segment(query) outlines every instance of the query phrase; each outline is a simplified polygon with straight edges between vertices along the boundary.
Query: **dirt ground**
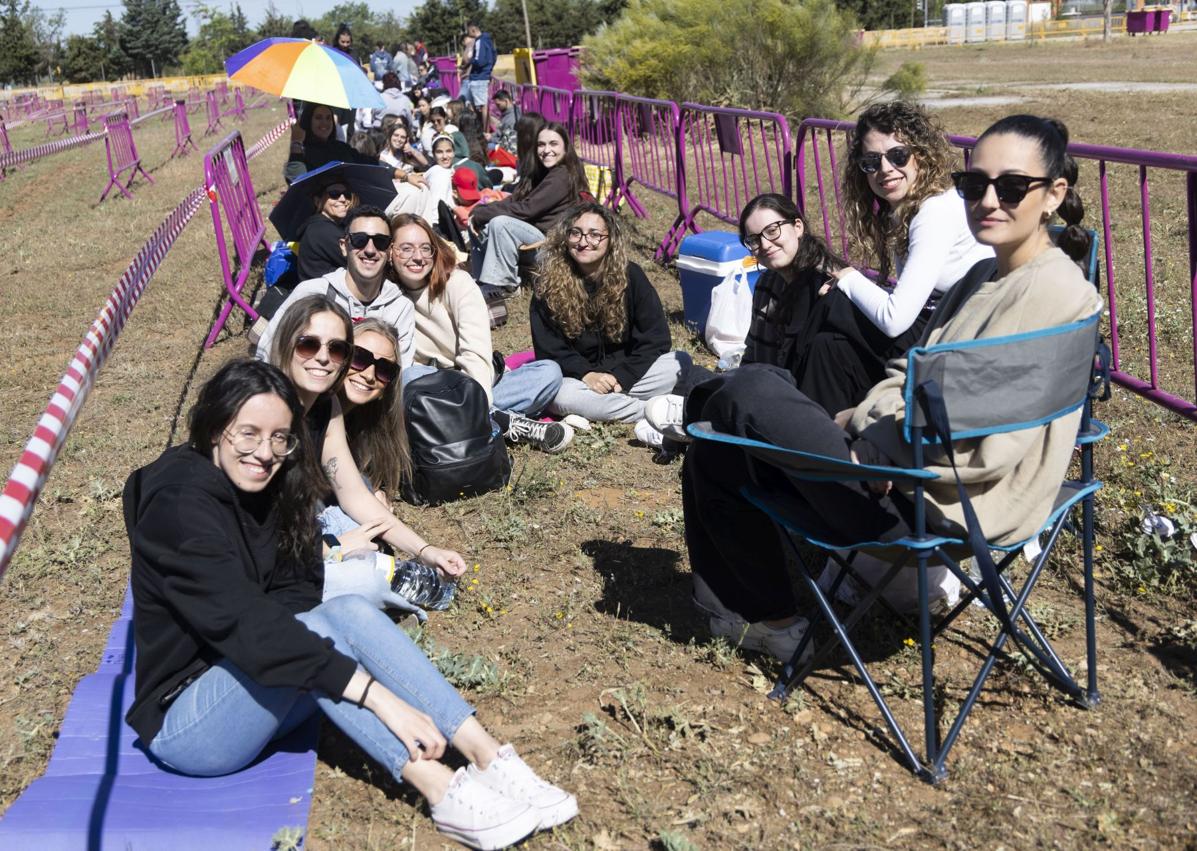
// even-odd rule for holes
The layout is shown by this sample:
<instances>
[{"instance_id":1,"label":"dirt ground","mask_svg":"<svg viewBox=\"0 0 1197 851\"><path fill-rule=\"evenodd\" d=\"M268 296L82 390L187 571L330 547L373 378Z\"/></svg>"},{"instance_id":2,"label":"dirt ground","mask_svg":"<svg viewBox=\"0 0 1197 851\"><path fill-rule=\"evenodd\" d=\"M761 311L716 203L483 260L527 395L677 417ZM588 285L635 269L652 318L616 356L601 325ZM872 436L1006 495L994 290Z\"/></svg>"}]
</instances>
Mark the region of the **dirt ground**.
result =
<instances>
[{"instance_id":1,"label":"dirt ground","mask_svg":"<svg viewBox=\"0 0 1197 851\"><path fill-rule=\"evenodd\" d=\"M1098 451L1098 471L1110 481L1100 504L1099 632L1102 703L1090 712L1071 706L1014 657L1001 661L949 761L947 781L933 788L912 778L893 755L877 712L847 666L827 667L783 706L765 699L777 666L708 637L692 609L679 494L680 462L658 464L623 425L580 434L568 452L555 458L517 447L511 489L434 509L401 508L403 518L430 538L460 548L473 566L457 606L433 617L422 635L478 708L480 719L547 776L578 794L582 815L561 830L529 840L528 848L856 848L1197 847L1197 761L1190 731L1197 725L1197 584L1128 584L1125 555L1135 494L1163 473L1172 494L1193 500L1193 426L1120 391L1100 411L1115 433ZM208 212L202 207L156 276L116 347L56 467L0 593L0 622L8 649L0 663L0 810L43 771L74 684L93 670L124 591L128 564L118 494L127 475L175 440L196 388L223 361L246 350L241 321L209 352L201 347L221 294ZM10 469L87 325L140 243L200 176L200 157L170 162L171 126L154 123L136 137L156 184L139 186L135 200L93 204L103 185L102 148L91 146L24 167L0 184L0 305L0 467ZM330 725L324 727L307 843L310 849L440 848L422 803L365 762ZM1086 44L920 51L932 80L1050 78L1059 67L1092 79L1190 80L1196 37L1174 35L1106 48ZM1083 141L1190 152L1191 95L1047 94L1026 107L1062 116ZM918 655L902 622L882 619L868 631L866 653L899 718L919 728ZM1083 668L1084 634L1076 548L1068 546L1062 566L1045 577L1032 610L1068 664ZM951 708L962 699L993 623L973 608L937 646L940 703ZM675 272L651 265L651 250L668 224L669 210L653 199L651 219L634 224L638 254L672 316L675 345L698 351L679 321L681 300ZM264 210L281 195L284 148L278 144L251 166ZM529 347L526 294L511 303L513 321L495 337L504 352ZM953 132L977 132L1003 108L955 107L942 114ZM251 142L282 117L278 110L258 110L241 127ZM1178 237L1163 250L1183 259L1186 247Z\"/></svg>"}]
</instances>

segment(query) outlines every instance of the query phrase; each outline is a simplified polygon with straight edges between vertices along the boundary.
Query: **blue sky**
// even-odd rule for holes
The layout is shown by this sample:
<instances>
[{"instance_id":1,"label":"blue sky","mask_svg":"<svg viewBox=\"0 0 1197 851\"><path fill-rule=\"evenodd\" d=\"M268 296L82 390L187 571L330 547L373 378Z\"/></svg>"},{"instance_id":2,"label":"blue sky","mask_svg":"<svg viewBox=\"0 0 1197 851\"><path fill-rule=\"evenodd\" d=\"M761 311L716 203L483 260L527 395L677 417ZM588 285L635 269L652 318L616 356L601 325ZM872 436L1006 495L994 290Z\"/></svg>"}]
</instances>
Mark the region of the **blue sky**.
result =
<instances>
[{"instance_id":1,"label":"blue sky","mask_svg":"<svg viewBox=\"0 0 1197 851\"><path fill-rule=\"evenodd\" d=\"M64 35L89 33L95 23L101 19L105 11L111 11L114 18L119 18L124 10L120 0L64 0L57 4L52 0L35 0L34 4L48 15L53 15L60 7L66 14L66 24ZM308 17L316 19L336 5L336 0L305 0L301 2L288 2L284 0L275 0L275 6L283 15L294 18ZM240 5L251 26L256 26L264 16L269 0L241 0ZM389 6L399 17L406 17L418 4L420 0L397 0ZM187 19L188 33L194 34L198 25L189 13L192 3L187 0L178 0ZM208 4L217 7L231 8L232 3L223 3L218 0Z\"/></svg>"}]
</instances>

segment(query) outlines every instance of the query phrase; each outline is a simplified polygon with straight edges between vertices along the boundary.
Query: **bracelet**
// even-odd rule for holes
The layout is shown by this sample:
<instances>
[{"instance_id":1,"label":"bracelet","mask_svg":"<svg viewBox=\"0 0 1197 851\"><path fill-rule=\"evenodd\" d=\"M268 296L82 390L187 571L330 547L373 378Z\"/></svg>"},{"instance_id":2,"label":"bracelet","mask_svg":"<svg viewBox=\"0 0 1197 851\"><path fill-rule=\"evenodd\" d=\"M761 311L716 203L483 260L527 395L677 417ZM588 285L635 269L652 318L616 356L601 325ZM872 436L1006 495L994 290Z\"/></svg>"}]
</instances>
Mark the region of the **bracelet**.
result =
<instances>
[{"instance_id":1,"label":"bracelet","mask_svg":"<svg viewBox=\"0 0 1197 851\"><path fill-rule=\"evenodd\" d=\"M370 676L368 681L361 694L356 704L358 708L364 708L364 704L370 689L376 680L373 676Z\"/></svg>"},{"instance_id":2,"label":"bracelet","mask_svg":"<svg viewBox=\"0 0 1197 851\"><path fill-rule=\"evenodd\" d=\"M416 561L422 561L422 555L424 551L432 545L430 543L426 543L423 547L420 548L416 555Z\"/></svg>"}]
</instances>

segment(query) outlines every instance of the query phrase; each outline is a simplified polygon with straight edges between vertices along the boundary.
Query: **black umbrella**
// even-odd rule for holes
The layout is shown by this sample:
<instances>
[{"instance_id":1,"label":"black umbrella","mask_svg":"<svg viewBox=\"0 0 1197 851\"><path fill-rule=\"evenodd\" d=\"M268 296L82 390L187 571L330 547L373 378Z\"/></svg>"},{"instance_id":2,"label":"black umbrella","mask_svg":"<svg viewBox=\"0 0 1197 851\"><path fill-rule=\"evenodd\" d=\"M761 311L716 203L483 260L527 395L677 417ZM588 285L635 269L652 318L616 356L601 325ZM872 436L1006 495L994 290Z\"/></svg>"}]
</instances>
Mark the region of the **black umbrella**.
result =
<instances>
[{"instance_id":1,"label":"black umbrella","mask_svg":"<svg viewBox=\"0 0 1197 851\"><path fill-rule=\"evenodd\" d=\"M332 162L308 172L293 182L269 216L271 222L285 241L297 241L299 228L315 211L313 197L330 184L340 182L357 195L360 203L374 205L384 210L397 195L393 181L394 168L384 165Z\"/></svg>"}]
</instances>

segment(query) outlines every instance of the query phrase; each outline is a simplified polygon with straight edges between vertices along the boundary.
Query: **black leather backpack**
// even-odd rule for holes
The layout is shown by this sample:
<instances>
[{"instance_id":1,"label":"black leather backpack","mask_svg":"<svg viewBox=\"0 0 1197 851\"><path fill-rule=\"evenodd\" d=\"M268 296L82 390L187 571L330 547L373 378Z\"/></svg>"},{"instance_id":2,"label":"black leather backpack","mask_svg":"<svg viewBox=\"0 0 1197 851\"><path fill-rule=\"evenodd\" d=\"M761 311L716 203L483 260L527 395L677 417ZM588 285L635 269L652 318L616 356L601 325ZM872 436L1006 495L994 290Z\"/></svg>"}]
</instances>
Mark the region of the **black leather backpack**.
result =
<instances>
[{"instance_id":1,"label":"black leather backpack","mask_svg":"<svg viewBox=\"0 0 1197 851\"><path fill-rule=\"evenodd\" d=\"M412 475L402 488L402 498L413 505L436 504L497 489L506 484L510 475L511 463L501 435L493 432L486 393L476 381L464 373L453 369L439 370L411 381L403 387L404 412L412 460Z\"/></svg>"}]
</instances>

